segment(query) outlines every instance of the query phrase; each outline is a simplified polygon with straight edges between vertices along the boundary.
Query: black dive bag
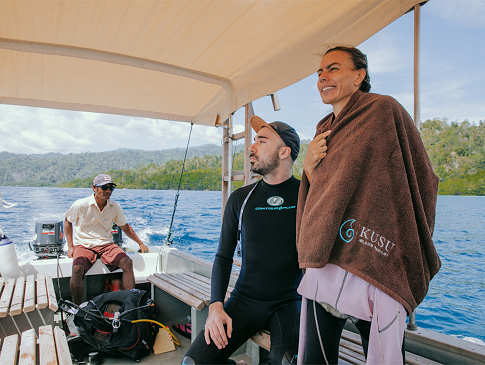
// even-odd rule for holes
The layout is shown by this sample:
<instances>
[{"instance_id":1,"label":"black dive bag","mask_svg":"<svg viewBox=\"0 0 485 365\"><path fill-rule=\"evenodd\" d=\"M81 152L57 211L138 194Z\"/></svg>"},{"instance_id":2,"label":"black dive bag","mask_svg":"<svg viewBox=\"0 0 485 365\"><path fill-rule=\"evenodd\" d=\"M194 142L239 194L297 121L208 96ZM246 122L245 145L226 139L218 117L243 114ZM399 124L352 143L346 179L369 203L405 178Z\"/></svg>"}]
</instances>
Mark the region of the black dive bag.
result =
<instances>
[{"instance_id":1,"label":"black dive bag","mask_svg":"<svg viewBox=\"0 0 485 365\"><path fill-rule=\"evenodd\" d=\"M137 289L110 292L101 294L81 305L74 318L74 323L78 328L80 337L91 347L102 354L111 355L123 355L137 361L151 352L159 327L149 322L130 323L132 321L142 319L153 319L155 308L146 291Z\"/></svg>"}]
</instances>

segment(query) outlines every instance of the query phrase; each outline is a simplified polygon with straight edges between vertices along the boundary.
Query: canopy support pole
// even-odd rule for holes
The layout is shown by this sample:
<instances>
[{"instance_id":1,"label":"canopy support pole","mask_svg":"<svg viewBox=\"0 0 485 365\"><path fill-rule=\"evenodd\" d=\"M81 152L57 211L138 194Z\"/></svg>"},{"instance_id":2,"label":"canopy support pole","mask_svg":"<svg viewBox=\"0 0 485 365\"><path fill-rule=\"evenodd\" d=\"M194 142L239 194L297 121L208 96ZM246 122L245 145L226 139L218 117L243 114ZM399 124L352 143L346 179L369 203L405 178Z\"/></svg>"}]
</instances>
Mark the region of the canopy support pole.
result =
<instances>
[{"instance_id":1,"label":"canopy support pole","mask_svg":"<svg viewBox=\"0 0 485 365\"><path fill-rule=\"evenodd\" d=\"M421 5L419 4L414 7L414 68L413 66L414 72L414 120L415 124L418 129L420 128L420 114L419 91L419 56L420 26L420 9Z\"/></svg>"},{"instance_id":2,"label":"canopy support pole","mask_svg":"<svg viewBox=\"0 0 485 365\"><path fill-rule=\"evenodd\" d=\"M414 120L416 128L420 129L420 116L419 93L419 44L420 22L420 6L419 4L414 7ZM417 330L418 328L417 323L416 325L415 310L411 314L410 312L407 328L409 330Z\"/></svg>"},{"instance_id":3,"label":"canopy support pole","mask_svg":"<svg viewBox=\"0 0 485 365\"><path fill-rule=\"evenodd\" d=\"M276 92L270 95L274 111L278 111L280 110L280 106L278 96Z\"/></svg>"},{"instance_id":4,"label":"canopy support pole","mask_svg":"<svg viewBox=\"0 0 485 365\"><path fill-rule=\"evenodd\" d=\"M249 149L252 143L252 128L250 122L251 117L254 116L254 110L251 102L245 105L245 138L244 161L244 185L252 184L253 180L250 169L249 153Z\"/></svg>"},{"instance_id":5,"label":"canopy support pole","mask_svg":"<svg viewBox=\"0 0 485 365\"><path fill-rule=\"evenodd\" d=\"M228 119L224 122L223 127L223 151L222 162L222 215L223 215L225 206L231 192L232 182L232 153L233 145L232 134L233 130L232 119L232 114L230 114Z\"/></svg>"}]
</instances>

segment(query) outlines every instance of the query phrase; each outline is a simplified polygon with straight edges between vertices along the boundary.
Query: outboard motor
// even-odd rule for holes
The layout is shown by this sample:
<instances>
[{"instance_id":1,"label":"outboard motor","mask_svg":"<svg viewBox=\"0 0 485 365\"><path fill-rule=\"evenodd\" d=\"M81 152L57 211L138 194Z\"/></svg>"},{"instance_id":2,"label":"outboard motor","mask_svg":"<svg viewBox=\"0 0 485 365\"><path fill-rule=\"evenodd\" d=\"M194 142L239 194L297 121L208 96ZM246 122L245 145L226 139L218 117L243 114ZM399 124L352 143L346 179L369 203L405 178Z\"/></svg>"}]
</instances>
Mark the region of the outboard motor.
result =
<instances>
[{"instance_id":1,"label":"outboard motor","mask_svg":"<svg viewBox=\"0 0 485 365\"><path fill-rule=\"evenodd\" d=\"M31 250L40 258L50 258L57 257L58 254L63 254L64 238L63 221L58 222L40 223L36 221L35 228L36 237L34 241L29 244Z\"/></svg>"},{"instance_id":2,"label":"outboard motor","mask_svg":"<svg viewBox=\"0 0 485 365\"><path fill-rule=\"evenodd\" d=\"M63 228L63 221L55 222L44 223L36 222L35 229L36 236L34 241L29 244L30 248L39 259L54 258L59 254L60 255L64 254L63 247L65 243ZM122 248L123 241L121 228L115 224L113 224L111 233L112 233L113 242Z\"/></svg>"}]
</instances>

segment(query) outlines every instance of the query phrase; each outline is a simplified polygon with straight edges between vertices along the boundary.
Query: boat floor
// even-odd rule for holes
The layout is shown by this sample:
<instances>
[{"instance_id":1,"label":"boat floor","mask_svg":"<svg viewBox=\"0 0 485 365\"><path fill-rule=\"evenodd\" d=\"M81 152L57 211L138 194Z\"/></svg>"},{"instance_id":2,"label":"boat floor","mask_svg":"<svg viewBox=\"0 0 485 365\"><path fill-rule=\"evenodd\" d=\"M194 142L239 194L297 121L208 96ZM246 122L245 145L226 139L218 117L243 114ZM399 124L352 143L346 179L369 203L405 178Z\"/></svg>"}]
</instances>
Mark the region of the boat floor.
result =
<instances>
[{"instance_id":1,"label":"boat floor","mask_svg":"<svg viewBox=\"0 0 485 365\"><path fill-rule=\"evenodd\" d=\"M170 365L174 364L180 365L190 345L190 340L182 336L178 336L181 346L174 351L169 352L157 355L152 354L144 358L140 362L140 364L147 365L156 365L165 364ZM127 358L113 358L105 357L102 365L133 365L135 362ZM243 360L248 365L258 365L252 363L250 355L244 353L230 357L234 360L237 361ZM349 365L352 364L341 359L339 359L338 365ZM285 360L282 364L288 364Z\"/></svg>"},{"instance_id":2,"label":"boat floor","mask_svg":"<svg viewBox=\"0 0 485 365\"><path fill-rule=\"evenodd\" d=\"M186 338L181 336L177 336L181 344L175 351L168 352L161 354L156 355L152 354L144 358L140 362L140 364L147 365L156 365L165 364L169 365L175 364L179 365L182 361L184 356L188 349L190 345L190 340ZM105 357L102 365L132 365L136 362L127 358L113 358ZM235 356L231 357L234 361L243 360L249 365L251 365L251 361L250 357L246 354L240 354Z\"/></svg>"}]
</instances>

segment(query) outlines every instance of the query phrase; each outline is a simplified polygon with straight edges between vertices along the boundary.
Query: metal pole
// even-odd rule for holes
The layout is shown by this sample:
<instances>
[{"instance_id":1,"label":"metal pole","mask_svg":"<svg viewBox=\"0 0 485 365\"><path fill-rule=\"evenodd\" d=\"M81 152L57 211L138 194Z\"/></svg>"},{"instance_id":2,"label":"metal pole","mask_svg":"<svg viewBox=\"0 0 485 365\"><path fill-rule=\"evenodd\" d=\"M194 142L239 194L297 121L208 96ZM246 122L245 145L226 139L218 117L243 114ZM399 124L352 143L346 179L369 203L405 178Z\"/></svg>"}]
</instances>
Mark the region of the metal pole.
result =
<instances>
[{"instance_id":1,"label":"metal pole","mask_svg":"<svg viewBox=\"0 0 485 365\"><path fill-rule=\"evenodd\" d=\"M419 48L420 26L420 6L419 4L414 7L414 119L415 125L419 130L420 126L420 114L419 91Z\"/></svg>"},{"instance_id":2,"label":"metal pole","mask_svg":"<svg viewBox=\"0 0 485 365\"><path fill-rule=\"evenodd\" d=\"M224 123L223 130L223 145L222 168L222 214L223 214L226 203L231 192L232 174L232 129L232 113Z\"/></svg>"},{"instance_id":3,"label":"metal pole","mask_svg":"<svg viewBox=\"0 0 485 365\"><path fill-rule=\"evenodd\" d=\"M252 143L252 128L250 122L251 117L255 114L251 102L245 105L245 138L244 161L244 185L248 185L252 182L252 178L250 170L249 153L249 149Z\"/></svg>"},{"instance_id":4,"label":"metal pole","mask_svg":"<svg viewBox=\"0 0 485 365\"><path fill-rule=\"evenodd\" d=\"M419 42L420 20L420 6L419 4L414 7L414 119L415 125L419 130L420 124L420 116L419 93ZM418 328L416 324L415 313L414 311L409 315L409 319L407 327L408 330L417 330Z\"/></svg>"},{"instance_id":5,"label":"metal pole","mask_svg":"<svg viewBox=\"0 0 485 365\"><path fill-rule=\"evenodd\" d=\"M417 330L418 328L417 324L416 326L415 311L413 311L409 316L408 324L407 325L407 329L413 331Z\"/></svg>"},{"instance_id":6,"label":"metal pole","mask_svg":"<svg viewBox=\"0 0 485 365\"><path fill-rule=\"evenodd\" d=\"M277 94L275 93L274 93L270 95L271 97L272 102L274 111L278 111L280 110L280 106Z\"/></svg>"}]
</instances>

